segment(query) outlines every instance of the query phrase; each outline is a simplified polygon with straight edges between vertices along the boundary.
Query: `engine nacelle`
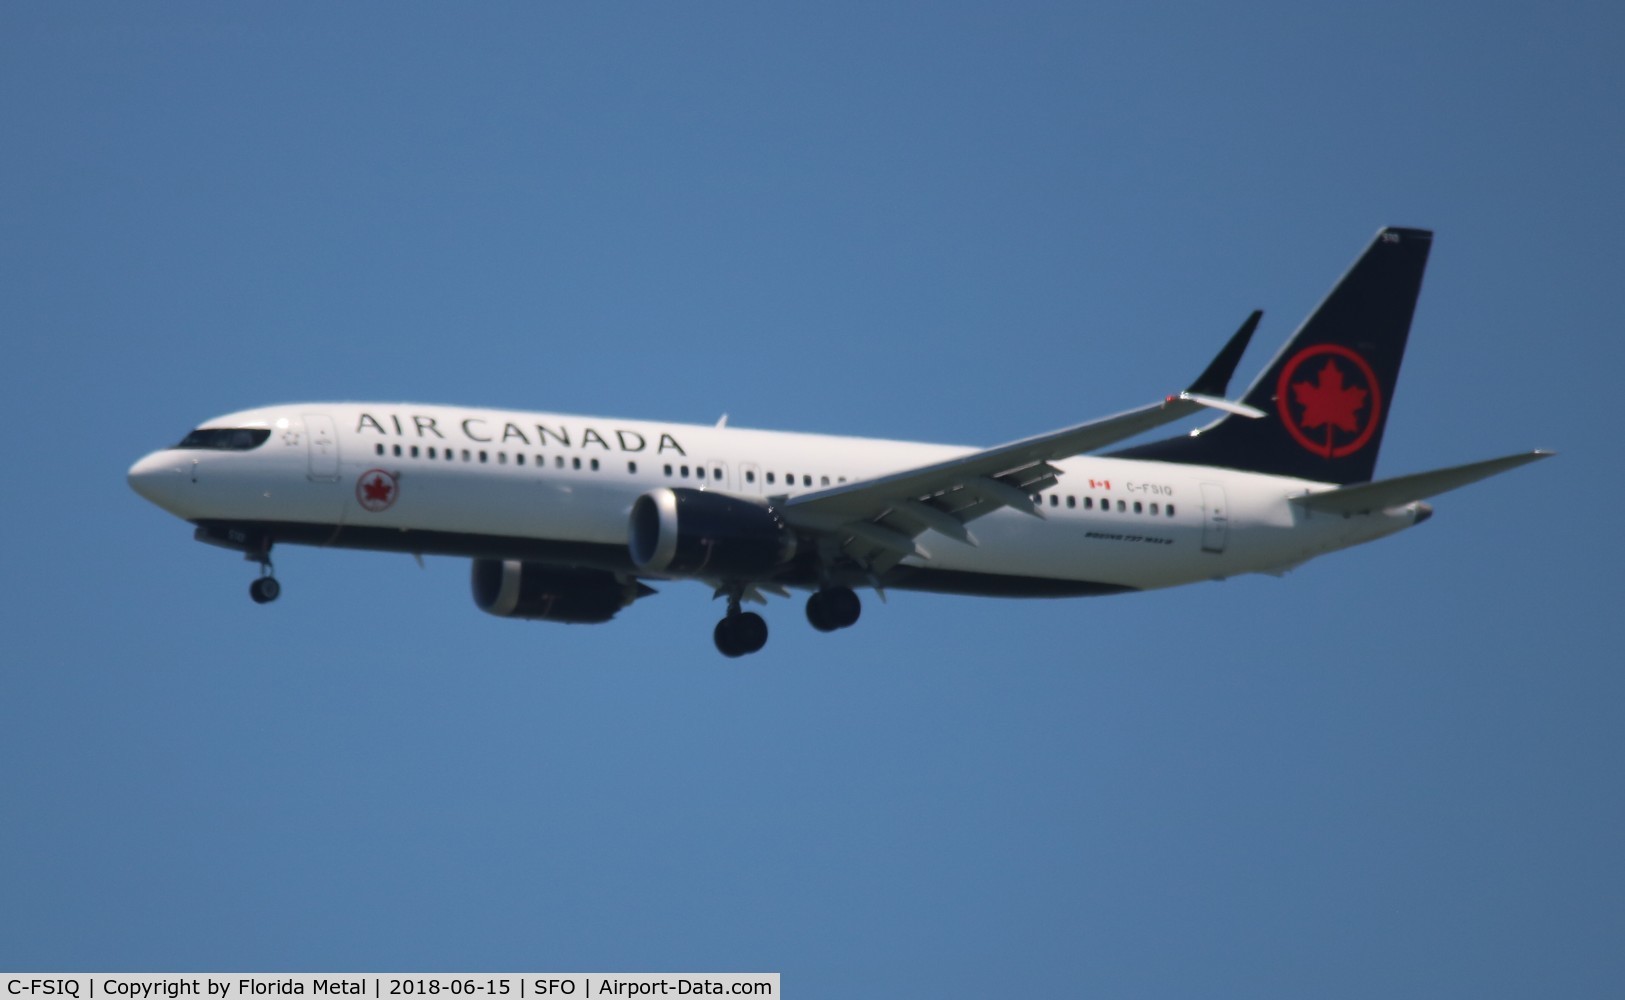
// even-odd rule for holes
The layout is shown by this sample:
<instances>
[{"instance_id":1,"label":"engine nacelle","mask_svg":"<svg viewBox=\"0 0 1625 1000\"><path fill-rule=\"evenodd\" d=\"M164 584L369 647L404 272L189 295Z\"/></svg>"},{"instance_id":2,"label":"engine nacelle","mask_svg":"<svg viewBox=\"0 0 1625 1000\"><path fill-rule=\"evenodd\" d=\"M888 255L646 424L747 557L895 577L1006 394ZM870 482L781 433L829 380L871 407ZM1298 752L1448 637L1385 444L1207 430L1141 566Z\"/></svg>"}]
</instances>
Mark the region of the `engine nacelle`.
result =
<instances>
[{"instance_id":1,"label":"engine nacelle","mask_svg":"<svg viewBox=\"0 0 1625 1000\"><path fill-rule=\"evenodd\" d=\"M514 560L474 559L472 566L471 583L475 603L482 610L495 616L573 623L597 623L607 621L639 597L655 592L634 580L624 582L613 573L604 570L570 569Z\"/></svg>"},{"instance_id":2,"label":"engine nacelle","mask_svg":"<svg viewBox=\"0 0 1625 1000\"><path fill-rule=\"evenodd\" d=\"M630 516L629 547L633 564L645 572L682 576L703 575L727 578L761 576L795 556L796 537L773 508L742 498L686 488L660 488L644 494L635 501Z\"/></svg>"}]
</instances>

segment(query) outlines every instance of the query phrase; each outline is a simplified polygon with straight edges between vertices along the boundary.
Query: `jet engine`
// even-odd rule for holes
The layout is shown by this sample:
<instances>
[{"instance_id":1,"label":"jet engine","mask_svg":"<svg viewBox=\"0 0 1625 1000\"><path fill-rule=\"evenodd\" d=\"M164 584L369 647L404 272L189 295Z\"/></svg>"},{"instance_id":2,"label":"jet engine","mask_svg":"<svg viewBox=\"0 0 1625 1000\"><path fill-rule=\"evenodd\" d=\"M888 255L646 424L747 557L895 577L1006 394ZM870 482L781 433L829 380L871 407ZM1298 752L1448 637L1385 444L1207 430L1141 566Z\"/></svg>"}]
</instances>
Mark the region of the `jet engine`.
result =
<instances>
[{"instance_id":1,"label":"jet engine","mask_svg":"<svg viewBox=\"0 0 1625 1000\"><path fill-rule=\"evenodd\" d=\"M744 498L685 488L659 488L637 498L630 515L629 548L633 564L643 571L677 576L752 577L762 575L794 557L796 537L773 508Z\"/></svg>"},{"instance_id":2,"label":"jet engine","mask_svg":"<svg viewBox=\"0 0 1625 1000\"><path fill-rule=\"evenodd\" d=\"M640 597L656 592L634 580L624 581L609 571L588 569L562 568L537 563L514 560L474 559L472 566L471 583L475 603L481 610L496 616L573 623L597 623L610 620L616 613Z\"/></svg>"}]
</instances>

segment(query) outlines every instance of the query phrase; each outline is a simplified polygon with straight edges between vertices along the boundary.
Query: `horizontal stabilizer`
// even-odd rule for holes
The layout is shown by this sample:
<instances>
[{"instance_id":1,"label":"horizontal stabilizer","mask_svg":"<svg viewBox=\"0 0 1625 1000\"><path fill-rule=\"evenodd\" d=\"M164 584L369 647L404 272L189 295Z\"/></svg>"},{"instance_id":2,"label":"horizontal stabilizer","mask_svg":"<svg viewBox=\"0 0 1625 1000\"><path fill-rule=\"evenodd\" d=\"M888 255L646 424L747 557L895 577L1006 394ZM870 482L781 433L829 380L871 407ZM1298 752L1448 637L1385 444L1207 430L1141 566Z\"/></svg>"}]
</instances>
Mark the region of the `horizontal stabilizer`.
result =
<instances>
[{"instance_id":1,"label":"horizontal stabilizer","mask_svg":"<svg viewBox=\"0 0 1625 1000\"><path fill-rule=\"evenodd\" d=\"M1338 488L1328 491L1292 497L1293 502L1315 511L1349 514L1389 508L1428 498L1553 455L1549 450L1529 452L1437 470Z\"/></svg>"}]
</instances>

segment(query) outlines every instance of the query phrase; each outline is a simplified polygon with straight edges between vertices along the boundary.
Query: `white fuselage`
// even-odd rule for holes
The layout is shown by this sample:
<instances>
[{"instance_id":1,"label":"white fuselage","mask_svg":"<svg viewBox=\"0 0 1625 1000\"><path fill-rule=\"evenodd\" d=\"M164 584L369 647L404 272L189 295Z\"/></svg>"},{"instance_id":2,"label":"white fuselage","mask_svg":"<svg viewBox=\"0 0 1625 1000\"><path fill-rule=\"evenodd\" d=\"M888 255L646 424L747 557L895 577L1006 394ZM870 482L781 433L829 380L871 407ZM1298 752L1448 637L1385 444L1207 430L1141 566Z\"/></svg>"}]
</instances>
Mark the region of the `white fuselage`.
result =
<instances>
[{"instance_id":1,"label":"white fuselage","mask_svg":"<svg viewBox=\"0 0 1625 1000\"><path fill-rule=\"evenodd\" d=\"M136 491L179 517L198 523L277 527L277 536L317 544L521 558L533 543L589 546L607 553L627 546L629 513L638 496L659 487L684 487L758 498L795 496L952 458L975 449L897 441L415 404L311 402L232 413L203 426L269 430L264 442L248 449L172 448L150 454L130 470ZM909 557L902 565L983 582L947 588L990 593L1043 593L1045 582L1085 581L1114 588L1151 589L1244 573L1281 571L1311 557L1396 532L1418 521L1418 504L1351 516L1312 512L1288 497L1330 488L1326 484L1224 469L1083 455L1053 463L1063 475L1039 497L1043 518L1005 507L973 522L975 545L930 532L919 539L929 558ZM368 478L378 471L393 481L368 495ZM1005 591L992 577L1013 581Z\"/></svg>"}]
</instances>

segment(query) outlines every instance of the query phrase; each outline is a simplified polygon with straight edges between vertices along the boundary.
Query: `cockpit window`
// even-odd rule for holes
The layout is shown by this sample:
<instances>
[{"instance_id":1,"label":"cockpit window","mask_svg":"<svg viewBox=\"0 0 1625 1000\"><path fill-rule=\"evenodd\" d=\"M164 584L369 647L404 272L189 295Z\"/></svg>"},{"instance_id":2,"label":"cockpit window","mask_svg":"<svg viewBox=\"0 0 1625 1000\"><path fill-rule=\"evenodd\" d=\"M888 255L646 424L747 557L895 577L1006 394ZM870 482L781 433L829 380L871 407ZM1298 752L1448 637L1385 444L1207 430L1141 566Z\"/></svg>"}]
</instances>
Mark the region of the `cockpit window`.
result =
<instances>
[{"instance_id":1,"label":"cockpit window","mask_svg":"<svg viewBox=\"0 0 1625 1000\"><path fill-rule=\"evenodd\" d=\"M264 443L270 437L270 430L266 428L214 428L193 430L176 447L180 449L194 449L244 451L256 448Z\"/></svg>"}]
</instances>

